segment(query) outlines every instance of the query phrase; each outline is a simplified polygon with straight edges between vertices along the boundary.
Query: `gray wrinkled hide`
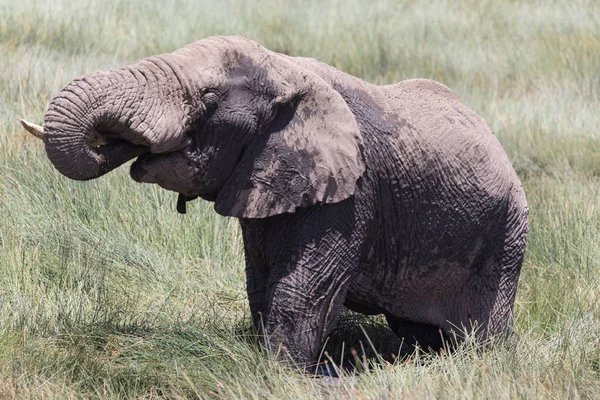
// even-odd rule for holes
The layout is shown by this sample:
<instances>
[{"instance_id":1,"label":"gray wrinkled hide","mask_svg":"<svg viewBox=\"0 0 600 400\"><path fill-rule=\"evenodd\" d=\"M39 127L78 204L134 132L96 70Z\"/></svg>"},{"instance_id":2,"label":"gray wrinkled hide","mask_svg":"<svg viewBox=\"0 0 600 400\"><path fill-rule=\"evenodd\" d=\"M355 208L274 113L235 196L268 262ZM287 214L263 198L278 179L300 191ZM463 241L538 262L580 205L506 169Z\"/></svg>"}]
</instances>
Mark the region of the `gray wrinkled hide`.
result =
<instances>
[{"instance_id":1,"label":"gray wrinkled hide","mask_svg":"<svg viewBox=\"0 0 600 400\"><path fill-rule=\"evenodd\" d=\"M272 351L282 348L298 363L314 362L343 305L365 314L385 314L392 329L411 343L440 347L439 328L446 335L474 330L483 339L505 332L510 327L517 283L525 247L528 213L523 189L500 144L481 118L462 104L452 90L434 81L414 79L387 86L374 86L312 59L276 54L245 38L215 37L201 40L171 54L158 55L115 70L98 72L76 79L55 97L46 113L44 130L47 155L59 171L74 179L93 179L136 157L130 175L139 182L155 183L191 198L200 197L213 202L218 213L240 218L244 240L250 308Z\"/></svg>"}]
</instances>

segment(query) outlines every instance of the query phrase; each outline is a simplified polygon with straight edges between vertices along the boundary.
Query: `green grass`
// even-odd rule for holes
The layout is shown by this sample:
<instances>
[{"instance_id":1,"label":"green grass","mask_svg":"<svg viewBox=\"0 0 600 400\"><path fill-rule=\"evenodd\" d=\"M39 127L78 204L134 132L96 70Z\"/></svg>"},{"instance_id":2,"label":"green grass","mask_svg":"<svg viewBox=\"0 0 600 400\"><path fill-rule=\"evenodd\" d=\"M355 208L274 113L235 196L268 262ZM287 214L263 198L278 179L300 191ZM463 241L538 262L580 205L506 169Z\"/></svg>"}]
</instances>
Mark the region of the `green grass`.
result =
<instances>
[{"instance_id":1,"label":"green grass","mask_svg":"<svg viewBox=\"0 0 600 400\"><path fill-rule=\"evenodd\" d=\"M34 1L0 0L0 398L315 398L598 398L600 394L600 3L589 1L380 1L202 1L150 2L138 0ZM515 346L500 346L482 353L469 341L451 355L432 357L423 354L404 360L377 362L376 353L388 361L400 344L378 318L363 318L346 312L328 343L328 353L336 363L354 346L362 359L361 341L372 367L333 386L297 373L275 361L255 343L246 300L241 242L236 221L217 216L209 203L194 201L184 217L175 212L176 195L153 186L136 184L128 176L126 166L94 182L71 182L52 169L40 143L19 128L19 116L41 123L48 101L69 81L82 74L127 64L149 55L170 51L215 33L248 36L271 49L294 55L312 56L373 83L385 84L416 77L435 79L446 84L485 119L505 147L526 188L531 210L529 243L516 302Z\"/></svg>"}]
</instances>

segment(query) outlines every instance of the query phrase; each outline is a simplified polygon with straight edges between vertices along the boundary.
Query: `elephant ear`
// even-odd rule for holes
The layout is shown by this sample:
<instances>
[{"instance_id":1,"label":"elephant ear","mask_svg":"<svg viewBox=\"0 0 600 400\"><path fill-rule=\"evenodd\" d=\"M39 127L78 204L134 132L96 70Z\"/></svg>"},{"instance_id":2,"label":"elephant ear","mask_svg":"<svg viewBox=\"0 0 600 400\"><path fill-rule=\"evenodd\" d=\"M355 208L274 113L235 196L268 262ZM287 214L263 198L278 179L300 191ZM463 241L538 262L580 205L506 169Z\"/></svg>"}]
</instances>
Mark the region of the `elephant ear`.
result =
<instances>
[{"instance_id":1,"label":"elephant ear","mask_svg":"<svg viewBox=\"0 0 600 400\"><path fill-rule=\"evenodd\" d=\"M279 214L294 212L297 208L315 205L340 202L354 194L358 180L365 171L362 153L363 144L356 120L343 98L332 87L316 74L272 52L261 64L263 71L267 71L267 81L277 95L273 103L274 115L271 122L245 150L236 167L216 198L215 209L219 214L243 218L263 218Z\"/></svg>"}]
</instances>

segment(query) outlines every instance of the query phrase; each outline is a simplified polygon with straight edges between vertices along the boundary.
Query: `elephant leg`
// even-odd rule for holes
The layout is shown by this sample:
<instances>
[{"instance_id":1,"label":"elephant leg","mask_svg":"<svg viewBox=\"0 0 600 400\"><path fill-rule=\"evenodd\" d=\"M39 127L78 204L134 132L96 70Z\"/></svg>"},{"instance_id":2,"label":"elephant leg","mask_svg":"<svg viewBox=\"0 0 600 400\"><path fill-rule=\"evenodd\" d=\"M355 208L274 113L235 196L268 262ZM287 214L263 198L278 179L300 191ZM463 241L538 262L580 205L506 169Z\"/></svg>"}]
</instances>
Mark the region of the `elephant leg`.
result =
<instances>
[{"instance_id":1,"label":"elephant leg","mask_svg":"<svg viewBox=\"0 0 600 400\"><path fill-rule=\"evenodd\" d=\"M246 286L250 309L254 325L258 332L262 335L264 324L264 317L267 311L267 298L266 291L268 279L268 267L265 263L250 262L246 262Z\"/></svg>"},{"instance_id":2,"label":"elephant leg","mask_svg":"<svg viewBox=\"0 0 600 400\"><path fill-rule=\"evenodd\" d=\"M265 334L270 350L300 366L313 363L317 360L327 335L331 332L340 314L353 275L357 269L364 240L364 233L354 225L352 203L346 204L342 203L312 208L296 216L281 217L281 222L274 225L270 242L277 242L278 246L271 251L268 259L272 260L267 291L267 313L265 321Z\"/></svg>"},{"instance_id":3,"label":"elephant leg","mask_svg":"<svg viewBox=\"0 0 600 400\"><path fill-rule=\"evenodd\" d=\"M490 242L489 248L483 252L479 262L473 269L479 272L470 280L456 300L453 311L448 319L452 326L447 327L448 331L454 330L459 338L473 331L478 338L485 343L490 339L510 333L513 320L513 310L519 276L524 254L527 229L527 218L514 213L512 224L508 224L506 231L500 236L496 242Z\"/></svg>"},{"instance_id":4,"label":"elephant leg","mask_svg":"<svg viewBox=\"0 0 600 400\"><path fill-rule=\"evenodd\" d=\"M293 213L287 213L263 219L243 220L242 224L248 277L248 292L252 313L258 316L257 322L262 324L265 345L270 352L301 367L316 361L327 336L334 326L341 311L352 276L356 273L360 257L365 248L366 224L356 222L358 213L353 198L338 203L300 209Z\"/></svg>"},{"instance_id":5,"label":"elephant leg","mask_svg":"<svg viewBox=\"0 0 600 400\"><path fill-rule=\"evenodd\" d=\"M259 334L263 334L264 320L267 310L267 285L269 277L269 267L268 262L261 257L256 251L258 247L255 238L243 231L246 268L246 285L249 304L254 326Z\"/></svg>"},{"instance_id":6,"label":"elephant leg","mask_svg":"<svg viewBox=\"0 0 600 400\"><path fill-rule=\"evenodd\" d=\"M335 268L327 273L320 271L311 271L309 267L304 266L295 268L287 274L271 280L268 292L268 308L265 331L270 350L280 354L283 359L289 359L299 366L308 365L316 361L326 338L333 328L340 314L350 282L350 274L340 268Z\"/></svg>"},{"instance_id":7,"label":"elephant leg","mask_svg":"<svg viewBox=\"0 0 600 400\"><path fill-rule=\"evenodd\" d=\"M494 336L502 334L508 334L512 329L514 305L519 277L521 268L524 258L526 238L528 229L528 212L526 206L524 206L525 200L523 194L521 193L515 197L511 203L509 215L513 217L508 221L508 228L503 240L502 247L498 258L499 268L499 281L497 294L493 301L488 322L488 329L487 336Z\"/></svg>"},{"instance_id":8,"label":"elephant leg","mask_svg":"<svg viewBox=\"0 0 600 400\"><path fill-rule=\"evenodd\" d=\"M424 350L437 352L451 344L450 339L439 326L423 323L415 322L402 318L395 317L389 314L385 314L386 318L391 330L396 333L399 337L403 339L403 347L408 348L410 352L417 346Z\"/></svg>"}]
</instances>

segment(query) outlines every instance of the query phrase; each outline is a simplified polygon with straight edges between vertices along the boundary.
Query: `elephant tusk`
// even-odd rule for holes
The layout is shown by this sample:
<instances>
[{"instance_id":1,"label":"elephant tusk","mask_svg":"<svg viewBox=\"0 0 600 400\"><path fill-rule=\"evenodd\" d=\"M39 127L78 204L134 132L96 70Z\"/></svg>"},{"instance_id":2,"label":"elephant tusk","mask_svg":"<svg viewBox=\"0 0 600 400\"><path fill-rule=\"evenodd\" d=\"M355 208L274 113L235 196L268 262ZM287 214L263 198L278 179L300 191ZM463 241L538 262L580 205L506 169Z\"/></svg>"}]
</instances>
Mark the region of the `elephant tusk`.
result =
<instances>
[{"instance_id":1,"label":"elephant tusk","mask_svg":"<svg viewBox=\"0 0 600 400\"><path fill-rule=\"evenodd\" d=\"M23 127L30 133L34 136L38 138L43 140L44 136L43 127L38 125L34 123L31 123L23 119L20 119L20 122Z\"/></svg>"}]
</instances>

